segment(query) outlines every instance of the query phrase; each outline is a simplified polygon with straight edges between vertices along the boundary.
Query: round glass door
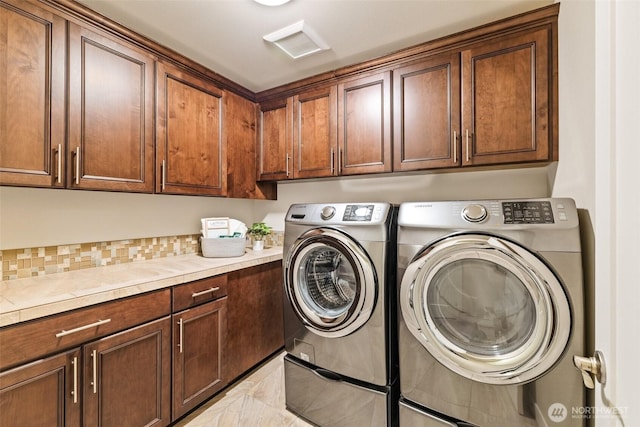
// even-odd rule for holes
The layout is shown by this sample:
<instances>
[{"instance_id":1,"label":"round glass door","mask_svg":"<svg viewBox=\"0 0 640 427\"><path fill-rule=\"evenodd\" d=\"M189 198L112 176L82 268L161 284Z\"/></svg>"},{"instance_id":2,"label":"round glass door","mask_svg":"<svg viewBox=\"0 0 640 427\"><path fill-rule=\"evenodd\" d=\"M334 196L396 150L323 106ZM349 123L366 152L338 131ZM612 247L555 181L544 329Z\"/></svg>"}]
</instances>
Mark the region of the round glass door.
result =
<instances>
[{"instance_id":1,"label":"round glass door","mask_svg":"<svg viewBox=\"0 0 640 427\"><path fill-rule=\"evenodd\" d=\"M345 234L337 230L320 228L310 230L297 239L288 254L285 267L285 275L287 295L296 314L309 330L320 335L333 337L344 336L356 330L366 322L371 315L375 301L377 281L373 265L363 249Z\"/></svg>"},{"instance_id":2,"label":"round glass door","mask_svg":"<svg viewBox=\"0 0 640 427\"><path fill-rule=\"evenodd\" d=\"M409 330L434 357L451 370L470 379L493 384L510 384L526 382L534 379L552 367L562 354L567 344L571 327L570 306L564 288L550 268L538 257L518 244L498 237L478 234L457 234L439 241L425 248L417 254L403 276L400 293L402 313Z\"/></svg>"}]
</instances>

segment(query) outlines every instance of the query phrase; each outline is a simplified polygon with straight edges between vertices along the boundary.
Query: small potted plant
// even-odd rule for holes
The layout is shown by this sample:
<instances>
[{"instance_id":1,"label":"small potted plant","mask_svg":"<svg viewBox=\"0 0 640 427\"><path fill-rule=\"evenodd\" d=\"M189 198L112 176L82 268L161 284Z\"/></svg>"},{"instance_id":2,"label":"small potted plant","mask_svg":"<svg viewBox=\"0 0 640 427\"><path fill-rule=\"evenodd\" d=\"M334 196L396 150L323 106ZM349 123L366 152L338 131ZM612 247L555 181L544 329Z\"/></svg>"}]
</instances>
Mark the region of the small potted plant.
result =
<instances>
[{"instance_id":1,"label":"small potted plant","mask_svg":"<svg viewBox=\"0 0 640 427\"><path fill-rule=\"evenodd\" d=\"M253 223L247 230L246 234L252 238L253 242L253 250L258 251L263 250L264 246L264 238L271 234L271 227L267 225L263 222Z\"/></svg>"}]
</instances>

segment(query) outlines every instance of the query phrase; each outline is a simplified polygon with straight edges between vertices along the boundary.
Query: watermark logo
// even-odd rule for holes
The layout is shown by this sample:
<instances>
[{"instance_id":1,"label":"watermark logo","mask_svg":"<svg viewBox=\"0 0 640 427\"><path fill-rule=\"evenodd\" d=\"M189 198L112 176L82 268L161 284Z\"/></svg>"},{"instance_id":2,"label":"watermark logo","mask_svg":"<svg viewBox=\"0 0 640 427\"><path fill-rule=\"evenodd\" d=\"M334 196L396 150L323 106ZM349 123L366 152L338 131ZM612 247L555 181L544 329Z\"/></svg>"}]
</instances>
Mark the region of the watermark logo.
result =
<instances>
[{"instance_id":1,"label":"watermark logo","mask_svg":"<svg viewBox=\"0 0 640 427\"><path fill-rule=\"evenodd\" d=\"M568 415L568 411L565 405L556 402L549 406L547 413L550 420L556 423L560 423L566 419Z\"/></svg>"}]
</instances>

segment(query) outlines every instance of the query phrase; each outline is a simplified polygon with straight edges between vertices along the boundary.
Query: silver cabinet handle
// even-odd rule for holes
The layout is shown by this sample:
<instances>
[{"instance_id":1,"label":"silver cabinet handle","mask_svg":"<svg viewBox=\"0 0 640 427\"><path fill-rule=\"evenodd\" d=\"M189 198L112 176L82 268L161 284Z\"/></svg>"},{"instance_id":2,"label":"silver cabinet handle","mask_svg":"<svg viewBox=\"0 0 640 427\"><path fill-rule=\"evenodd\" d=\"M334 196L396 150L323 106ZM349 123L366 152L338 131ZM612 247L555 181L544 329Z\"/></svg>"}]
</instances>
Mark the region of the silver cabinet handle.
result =
<instances>
[{"instance_id":1,"label":"silver cabinet handle","mask_svg":"<svg viewBox=\"0 0 640 427\"><path fill-rule=\"evenodd\" d=\"M216 291L220 290L220 287L214 287L201 291L192 293L192 298L196 298L196 297L210 293L216 292Z\"/></svg>"},{"instance_id":2,"label":"silver cabinet handle","mask_svg":"<svg viewBox=\"0 0 640 427\"><path fill-rule=\"evenodd\" d=\"M184 323L182 318L180 318L178 322L177 321L179 328L179 337L178 348L180 349L180 353L183 353L183 335Z\"/></svg>"},{"instance_id":3,"label":"silver cabinet handle","mask_svg":"<svg viewBox=\"0 0 640 427\"><path fill-rule=\"evenodd\" d=\"M61 183L62 165L62 159L61 144L58 144L57 151L57 183L59 184Z\"/></svg>"},{"instance_id":4,"label":"silver cabinet handle","mask_svg":"<svg viewBox=\"0 0 640 427\"><path fill-rule=\"evenodd\" d=\"M78 358L74 357L71 363L72 363L73 367L73 389L71 393L73 397L73 404L78 403Z\"/></svg>"},{"instance_id":5,"label":"silver cabinet handle","mask_svg":"<svg viewBox=\"0 0 640 427\"><path fill-rule=\"evenodd\" d=\"M470 160L470 153L469 136L469 131L470 130L466 129L466 162L469 162Z\"/></svg>"},{"instance_id":6,"label":"silver cabinet handle","mask_svg":"<svg viewBox=\"0 0 640 427\"><path fill-rule=\"evenodd\" d=\"M166 180L166 160L162 160L161 169L161 190L163 191L165 190Z\"/></svg>"},{"instance_id":7,"label":"silver cabinet handle","mask_svg":"<svg viewBox=\"0 0 640 427\"><path fill-rule=\"evenodd\" d=\"M75 173L75 184L79 186L80 176L80 150L81 150L80 146L77 146L76 151Z\"/></svg>"},{"instance_id":8,"label":"silver cabinet handle","mask_svg":"<svg viewBox=\"0 0 640 427\"><path fill-rule=\"evenodd\" d=\"M454 129L453 136L453 162L454 164L457 163L457 133Z\"/></svg>"},{"instance_id":9,"label":"silver cabinet handle","mask_svg":"<svg viewBox=\"0 0 640 427\"><path fill-rule=\"evenodd\" d=\"M334 150L334 148L331 148L331 155L330 153L331 159L330 158L331 164L331 175L335 174L334 173L335 168L334 159L335 155Z\"/></svg>"},{"instance_id":10,"label":"silver cabinet handle","mask_svg":"<svg viewBox=\"0 0 640 427\"><path fill-rule=\"evenodd\" d=\"M343 163L342 165L343 159L343 150L341 147L338 152L338 175L341 175L343 167Z\"/></svg>"},{"instance_id":11,"label":"silver cabinet handle","mask_svg":"<svg viewBox=\"0 0 640 427\"><path fill-rule=\"evenodd\" d=\"M95 327L111 322L111 319L107 319L103 320L99 320L96 322L68 330L63 330L55 335L56 338L59 338L78 332Z\"/></svg>"},{"instance_id":12,"label":"silver cabinet handle","mask_svg":"<svg viewBox=\"0 0 640 427\"><path fill-rule=\"evenodd\" d=\"M286 176L289 177L289 160L290 156L287 152L286 159Z\"/></svg>"},{"instance_id":13,"label":"silver cabinet handle","mask_svg":"<svg viewBox=\"0 0 640 427\"><path fill-rule=\"evenodd\" d=\"M97 350L93 350L91 355L92 359L92 370L93 376L92 380L90 384L92 386L94 395L95 394L97 394Z\"/></svg>"}]
</instances>

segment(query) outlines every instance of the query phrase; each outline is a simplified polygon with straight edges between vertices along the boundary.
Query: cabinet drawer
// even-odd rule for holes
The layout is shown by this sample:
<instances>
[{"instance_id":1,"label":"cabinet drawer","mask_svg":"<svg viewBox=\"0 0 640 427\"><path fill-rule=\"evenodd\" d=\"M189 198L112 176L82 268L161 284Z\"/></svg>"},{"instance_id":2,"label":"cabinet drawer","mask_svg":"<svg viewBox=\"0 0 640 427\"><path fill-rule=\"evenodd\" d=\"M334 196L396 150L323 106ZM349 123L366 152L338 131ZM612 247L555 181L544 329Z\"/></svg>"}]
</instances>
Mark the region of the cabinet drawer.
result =
<instances>
[{"instance_id":1,"label":"cabinet drawer","mask_svg":"<svg viewBox=\"0 0 640 427\"><path fill-rule=\"evenodd\" d=\"M166 289L148 294L111 302L58 315L48 318L6 328L0 331L0 370L76 346L91 340L105 336L157 318L170 313L170 290Z\"/></svg>"},{"instance_id":2,"label":"cabinet drawer","mask_svg":"<svg viewBox=\"0 0 640 427\"><path fill-rule=\"evenodd\" d=\"M173 290L173 312L179 311L202 303L220 298L227 295L227 274L211 277L177 286Z\"/></svg>"}]
</instances>

